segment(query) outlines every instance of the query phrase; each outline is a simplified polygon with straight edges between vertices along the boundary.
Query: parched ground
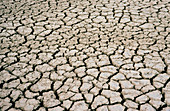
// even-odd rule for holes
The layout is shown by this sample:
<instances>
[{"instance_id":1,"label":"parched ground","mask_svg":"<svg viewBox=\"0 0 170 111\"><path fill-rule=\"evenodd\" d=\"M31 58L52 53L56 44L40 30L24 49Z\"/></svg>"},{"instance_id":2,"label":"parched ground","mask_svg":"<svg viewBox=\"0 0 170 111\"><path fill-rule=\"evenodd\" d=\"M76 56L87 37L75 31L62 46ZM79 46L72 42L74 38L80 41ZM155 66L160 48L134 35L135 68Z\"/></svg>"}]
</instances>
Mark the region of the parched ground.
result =
<instances>
[{"instance_id":1,"label":"parched ground","mask_svg":"<svg viewBox=\"0 0 170 111\"><path fill-rule=\"evenodd\" d=\"M169 0L0 0L0 110L3 111L170 111L170 21L170 4Z\"/></svg>"}]
</instances>

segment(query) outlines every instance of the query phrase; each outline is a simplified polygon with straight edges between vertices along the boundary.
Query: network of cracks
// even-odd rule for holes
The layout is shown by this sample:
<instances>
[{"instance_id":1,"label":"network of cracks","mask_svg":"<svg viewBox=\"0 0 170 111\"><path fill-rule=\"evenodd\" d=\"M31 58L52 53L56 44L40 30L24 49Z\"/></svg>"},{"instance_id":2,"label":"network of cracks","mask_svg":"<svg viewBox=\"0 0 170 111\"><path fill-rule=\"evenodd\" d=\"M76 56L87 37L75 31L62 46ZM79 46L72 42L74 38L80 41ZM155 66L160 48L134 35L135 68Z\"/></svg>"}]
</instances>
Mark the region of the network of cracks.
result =
<instances>
[{"instance_id":1,"label":"network of cracks","mask_svg":"<svg viewBox=\"0 0 170 111\"><path fill-rule=\"evenodd\" d=\"M166 0L0 0L0 110L5 111L170 111L170 35L169 37L170 29L170 3Z\"/></svg>"}]
</instances>

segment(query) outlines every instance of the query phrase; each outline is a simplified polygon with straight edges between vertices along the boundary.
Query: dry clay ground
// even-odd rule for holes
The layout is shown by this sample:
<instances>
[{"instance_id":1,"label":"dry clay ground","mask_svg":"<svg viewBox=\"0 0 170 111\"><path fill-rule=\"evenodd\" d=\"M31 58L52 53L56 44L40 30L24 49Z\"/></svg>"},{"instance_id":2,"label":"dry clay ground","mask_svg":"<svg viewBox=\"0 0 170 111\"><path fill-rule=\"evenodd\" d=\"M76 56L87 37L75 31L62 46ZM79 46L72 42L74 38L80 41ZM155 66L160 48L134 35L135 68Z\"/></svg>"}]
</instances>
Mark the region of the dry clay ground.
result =
<instances>
[{"instance_id":1,"label":"dry clay ground","mask_svg":"<svg viewBox=\"0 0 170 111\"><path fill-rule=\"evenodd\" d=\"M170 31L170 5L169 0L0 0L0 110L3 111L170 111Z\"/></svg>"}]
</instances>

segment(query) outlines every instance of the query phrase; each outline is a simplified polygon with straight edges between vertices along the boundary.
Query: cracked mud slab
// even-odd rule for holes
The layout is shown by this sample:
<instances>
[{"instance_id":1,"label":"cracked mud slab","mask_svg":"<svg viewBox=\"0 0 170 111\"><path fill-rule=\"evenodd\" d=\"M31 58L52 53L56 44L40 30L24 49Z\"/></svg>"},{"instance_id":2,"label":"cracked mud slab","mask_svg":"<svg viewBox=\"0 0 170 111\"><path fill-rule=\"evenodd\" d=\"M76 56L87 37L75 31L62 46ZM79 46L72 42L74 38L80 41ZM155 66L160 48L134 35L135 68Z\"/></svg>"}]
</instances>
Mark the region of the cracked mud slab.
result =
<instances>
[{"instance_id":1,"label":"cracked mud slab","mask_svg":"<svg viewBox=\"0 0 170 111\"><path fill-rule=\"evenodd\" d=\"M0 0L0 90L0 110L3 111L81 111L170 111L170 35L169 37L170 29L170 3L166 0L86 0Z\"/></svg>"}]
</instances>

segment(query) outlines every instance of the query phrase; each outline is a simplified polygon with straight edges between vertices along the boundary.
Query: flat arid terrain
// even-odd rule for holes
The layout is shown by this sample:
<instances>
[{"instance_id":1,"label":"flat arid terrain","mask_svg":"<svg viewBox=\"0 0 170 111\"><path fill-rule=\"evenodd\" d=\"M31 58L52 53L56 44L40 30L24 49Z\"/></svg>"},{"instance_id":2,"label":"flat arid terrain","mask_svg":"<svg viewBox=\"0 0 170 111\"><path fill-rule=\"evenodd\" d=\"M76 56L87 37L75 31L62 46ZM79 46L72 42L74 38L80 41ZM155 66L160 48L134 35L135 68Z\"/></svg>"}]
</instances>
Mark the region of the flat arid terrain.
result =
<instances>
[{"instance_id":1,"label":"flat arid terrain","mask_svg":"<svg viewBox=\"0 0 170 111\"><path fill-rule=\"evenodd\" d=\"M0 111L170 111L170 0L0 0Z\"/></svg>"}]
</instances>

